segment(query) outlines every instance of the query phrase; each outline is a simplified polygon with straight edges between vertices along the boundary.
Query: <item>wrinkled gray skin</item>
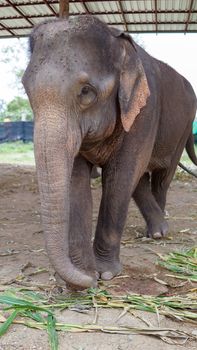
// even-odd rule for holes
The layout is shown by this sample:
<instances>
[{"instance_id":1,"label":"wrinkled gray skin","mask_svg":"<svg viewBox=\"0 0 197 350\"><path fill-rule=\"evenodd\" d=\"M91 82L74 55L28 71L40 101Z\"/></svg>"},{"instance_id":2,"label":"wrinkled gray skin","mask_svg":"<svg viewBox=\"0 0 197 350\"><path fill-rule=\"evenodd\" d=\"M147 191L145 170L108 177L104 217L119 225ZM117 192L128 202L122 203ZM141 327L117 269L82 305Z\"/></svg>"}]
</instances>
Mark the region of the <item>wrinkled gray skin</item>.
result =
<instances>
[{"instance_id":1,"label":"wrinkled gray skin","mask_svg":"<svg viewBox=\"0 0 197 350\"><path fill-rule=\"evenodd\" d=\"M164 218L164 211L166 200L166 194L182 152L185 146L192 160L197 163L192 142L191 129L196 109L196 98L190 84L173 69L152 57L132 41L130 37L114 29L109 28L93 16L80 16L67 20L54 20L40 25L32 32L30 40L31 58L23 78L23 82L35 116L35 155L41 202L42 218L48 255L55 269L62 279L71 284L84 287L96 286L98 276L104 279L110 279L122 270L119 259L120 243L130 199L132 195L147 223L147 236L158 238L166 234L169 228ZM91 244L92 224L92 202L90 184L90 175L93 163L102 168L102 197L93 248Z\"/></svg>"}]
</instances>

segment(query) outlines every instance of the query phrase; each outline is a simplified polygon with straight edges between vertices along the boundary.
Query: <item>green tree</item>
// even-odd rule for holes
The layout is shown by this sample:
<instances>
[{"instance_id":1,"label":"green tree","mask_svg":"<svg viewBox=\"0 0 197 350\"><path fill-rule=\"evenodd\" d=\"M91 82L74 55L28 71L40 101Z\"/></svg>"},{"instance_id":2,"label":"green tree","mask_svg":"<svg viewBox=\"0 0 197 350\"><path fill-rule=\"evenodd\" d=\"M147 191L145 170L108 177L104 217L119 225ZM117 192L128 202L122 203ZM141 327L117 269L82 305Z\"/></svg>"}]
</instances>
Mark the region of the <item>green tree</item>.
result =
<instances>
[{"instance_id":1,"label":"green tree","mask_svg":"<svg viewBox=\"0 0 197 350\"><path fill-rule=\"evenodd\" d=\"M6 118L8 118L12 121L28 120L32 120L33 116L32 112L28 99L18 96L13 99L13 100L9 102L1 115L1 121L2 121Z\"/></svg>"}]
</instances>

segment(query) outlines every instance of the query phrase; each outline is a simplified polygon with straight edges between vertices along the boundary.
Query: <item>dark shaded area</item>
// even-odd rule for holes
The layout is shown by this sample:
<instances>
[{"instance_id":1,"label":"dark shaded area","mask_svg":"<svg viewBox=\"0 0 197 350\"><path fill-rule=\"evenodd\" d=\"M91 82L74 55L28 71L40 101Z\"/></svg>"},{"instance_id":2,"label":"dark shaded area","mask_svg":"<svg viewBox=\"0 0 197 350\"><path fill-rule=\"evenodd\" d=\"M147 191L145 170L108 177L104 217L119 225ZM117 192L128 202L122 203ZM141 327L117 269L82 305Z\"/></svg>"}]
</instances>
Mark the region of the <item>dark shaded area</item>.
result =
<instances>
[{"instance_id":1,"label":"dark shaded area","mask_svg":"<svg viewBox=\"0 0 197 350\"><path fill-rule=\"evenodd\" d=\"M23 140L21 141L25 142L33 141L33 122L31 121L18 121L16 122L8 122L0 123L0 143L14 141Z\"/></svg>"}]
</instances>

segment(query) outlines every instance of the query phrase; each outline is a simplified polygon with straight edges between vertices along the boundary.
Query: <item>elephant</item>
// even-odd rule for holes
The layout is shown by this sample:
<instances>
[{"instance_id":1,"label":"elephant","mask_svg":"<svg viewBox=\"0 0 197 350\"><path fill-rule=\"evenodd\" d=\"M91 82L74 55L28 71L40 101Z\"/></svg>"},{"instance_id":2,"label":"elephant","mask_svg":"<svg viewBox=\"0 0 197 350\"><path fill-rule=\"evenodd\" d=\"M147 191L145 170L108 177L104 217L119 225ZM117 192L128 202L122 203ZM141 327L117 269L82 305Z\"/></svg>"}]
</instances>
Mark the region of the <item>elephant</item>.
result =
<instances>
[{"instance_id":1,"label":"elephant","mask_svg":"<svg viewBox=\"0 0 197 350\"><path fill-rule=\"evenodd\" d=\"M197 164L192 135L192 125L197 105L196 97L190 83L172 68L151 56L133 40L131 36L115 28L111 28L93 16L87 14L66 19L54 19L37 25L29 36L30 60L22 80L35 117L34 136L34 147L37 173L41 204L41 213L46 247L50 261L58 275L68 284L85 288L96 286L98 278L109 280L121 272L120 251L120 244L130 200L132 196L146 221L146 233L148 237L161 238L167 234L168 228L164 213L167 192L184 148L193 162ZM102 195L94 240L91 244L92 226L92 200L90 182L90 177L93 165L102 167Z\"/></svg>"}]
</instances>

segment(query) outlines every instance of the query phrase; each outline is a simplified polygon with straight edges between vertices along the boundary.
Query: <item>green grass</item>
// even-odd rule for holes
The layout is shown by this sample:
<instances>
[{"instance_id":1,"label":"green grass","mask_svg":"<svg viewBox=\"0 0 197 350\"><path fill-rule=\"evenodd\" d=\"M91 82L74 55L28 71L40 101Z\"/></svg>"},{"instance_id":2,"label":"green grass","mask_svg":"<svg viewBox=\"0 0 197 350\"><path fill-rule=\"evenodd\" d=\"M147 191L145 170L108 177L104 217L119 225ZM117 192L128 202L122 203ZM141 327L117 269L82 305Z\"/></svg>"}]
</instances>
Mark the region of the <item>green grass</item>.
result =
<instances>
[{"instance_id":1,"label":"green grass","mask_svg":"<svg viewBox=\"0 0 197 350\"><path fill-rule=\"evenodd\" d=\"M27 327L38 329L46 330L48 334L48 339L51 350L58 350L58 331L77 333L80 332L98 332L122 334L141 334L155 336L163 340L163 337L172 338L190 339L197 340L196 335L175 329L158 327L154 327L150 324L146 327L131 327L127 325L117 325L116 321L123 317L127 312L133 314L132 310L138 310L156 313L159 321L159 315L164 315L179 321L188 321L196 324L197 319L196 306L197 297L195 293L190 293L180 296L160 297L132 294L118 296L110 295L106 290L89 289L86 294L64 295L48 295L22 289L16 289L12 288L7 290L4 294L0 295L0 324L0 337L5 334L13 323L17 324L21 324ZM104 325L95 323L81 324L74 324L59 322L55 314L55 310L62 311L60 310L70 309L75 311L80 310L83 305L89 308L94 308L97 313L100 308L116 309L120 309L120 314L113 325Z\"/></svg>"},{"instance_id":2,"label":"green grass","mask_svg":"<svg viewBox=\"0 0 197 350\"><path fill-rule=\"evenodd\" d=\"M197 282L197 246L190 249L177 252L172 252L164 256L160 255L160 261L158 261L159 264L169 270L173 272L173 275L169 275L176 278L190 281Z\"/></svg>"},{"instance_id":3,"label":"green grass","mask_svg":"<svg viewBox=\"0 0 197 350\"><path fill-rule=\"evenodd\" d=\"M0 145L0 163L19 164L25 164L34 165L35 163L34 159L33 144L32 142L26 143L21 142L23 141L17 141L15 142L9 142L1 144Z\"/></svg>"},{"instance_id":4,"label":"green grass","mask_svg":"<svg viewBox=\"0 0 197 350\"><path fill-rule=\"evenodd\" d=\"M0 294L0 337L4 335L9 329L12 324L20 324L24 326L41 330L45 330L48 334L48 340L51 350L58 350L58 335L59 331L76 333L83 332L98 332L122 334L139 334L153 336L167 342L171 341L174 342L175 338L186 341L188 339L197 340L197 335L190 332L181 331L177 328L162 328L160 324L160 315L164 315L175 320L185 322L190 322L197 325L197 297L196 288L190 289L187 294L164 296L157 296L134 294L129 293L126 295L112 295L107 290L91 288L86 292L67 295L39 292L29 290L25 287L17 288L9 288ZM174 272L180 276L196 282L197 266L197 246L188 250L177 252L172 252L164 256L160 256L160 263L166 268ZM157 314L158 323L158 327L154 327L142 317L138 316L142 321L146 323L146 327L131 327L127 325L118 325L117 321L128 313L133 314L133 310L138 310ZM62 311L67 309L78 312L84 309L95 308L95 319L92 323L84 324L75 324L60 322L58 319ZM119 309L120 313L112 325L97 324L99 309ZM178 276L174 275L175 279Z\"/></svg>"}]
</instances>

